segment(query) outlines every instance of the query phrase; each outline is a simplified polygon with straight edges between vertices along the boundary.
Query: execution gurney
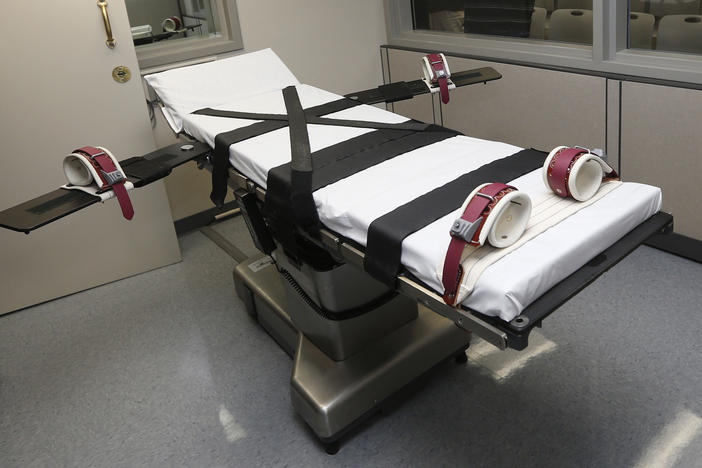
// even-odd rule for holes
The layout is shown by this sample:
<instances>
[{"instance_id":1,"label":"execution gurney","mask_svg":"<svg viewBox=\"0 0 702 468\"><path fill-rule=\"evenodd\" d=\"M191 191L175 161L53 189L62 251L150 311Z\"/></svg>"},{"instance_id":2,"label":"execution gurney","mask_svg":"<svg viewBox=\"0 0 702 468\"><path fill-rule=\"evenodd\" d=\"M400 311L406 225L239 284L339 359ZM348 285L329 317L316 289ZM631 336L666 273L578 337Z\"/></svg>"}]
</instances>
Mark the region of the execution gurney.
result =
<instances>
[{"instance_id":1,"label":"execution gurney","mask_svg":"<svg viewBox=\"0 0 702 468\"><path fill-rule=\"evenodd\" d=\"M440 128L425 129L399 115L368 105L395 101L430 92L423 80L384 86L342 97L298 82L272 51L267 50L217 62L173 70L145 77L162 102L165 117L174 129L198 140L185 146L179 144L120 162L129 180L137 188L167 176L175 166L194 160L221 179L222 155L226 157L226 180L235 193L255 242L263 254L241 262L233 272L237 292L249 311L295 360L292 379L292 405L332 452L339 438L391 395L444 359L463 355L472 332L500 348L525 349L529 334L547 316L652 235L672 230L672 216L659 212L662 194L654 187L626 182L486 267L471 293L459 307L448 306L442 299L437 266L446 250L449 229L458 209L458 205L406 236L401 243L400 268L389 282L366 272L371 224L408 205L421 197L493 162L504 160L523 150L510 145L471 138ZM290 172L293 122L281 90L294 85L301 107L307 111L306 129L312 158L311 188L302 203L313 201L320 224L313 229L302 226L289 227L287 218L277 229L274 211L265 206L271 182L280 184ZM102 200L80 191L58 190L0 213L0 226L25 233ZM507 181L536 198L545 190L539 171L530 171ZM493 69L479 69L452 75L456 87L500 79ZM258 70L255 83L241 70ZM371 127L365 121L405 128ZM349 153L348 141L361 147ZM318 119L339 119L335 126ZM325 109L319 117L310 109ZM215 111L194 112L213 106Z\"/></svg>"}]
</instances>

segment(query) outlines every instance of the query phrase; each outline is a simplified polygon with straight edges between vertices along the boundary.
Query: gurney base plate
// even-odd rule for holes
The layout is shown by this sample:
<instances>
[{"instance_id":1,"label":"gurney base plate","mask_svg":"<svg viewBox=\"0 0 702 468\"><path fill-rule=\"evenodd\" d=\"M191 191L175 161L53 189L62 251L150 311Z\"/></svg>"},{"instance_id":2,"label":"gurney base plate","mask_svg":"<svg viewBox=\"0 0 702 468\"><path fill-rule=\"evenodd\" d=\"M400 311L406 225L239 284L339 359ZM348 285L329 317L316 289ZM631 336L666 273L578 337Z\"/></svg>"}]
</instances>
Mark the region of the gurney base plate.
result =
<instances>
[{"instance_id":1,"label":"gurney base plate","mask_svg":"<svg viewBox=\"0 0 702 468\"><path fill-rule=\"evenodd\" d=\"M237 294L244 302L248 311L289 355L294 357L293 373L291 381L291 397L294 408L324 444L333 444L351 429L378 410L384 401L443 361L459 355L469 346L470 334L459 328L451 321L419 305L417 318L370 344L363 350L342 361L334 361L295 328L286 310L286 297L280 276L274 265L265 263L267 256L262 255L242 261L234 270L234 281Z\"/></svg>"},{"instance_id":2,"label":"gurney base plate","mask_svg":"<svg viewBox=\"0 0 702 468\"><path fill-rule=\"evenodd\" d=\"M291 396L293 406L321 440L327 443L338 439L367 415L371 415L390 397L440 363L455 356L468 347L470 335L457 327L450 321L420 306L419 317L343 361L335 361L325 354L303 335L300 335L293 368Z\"/></svg>"}]
</instances>

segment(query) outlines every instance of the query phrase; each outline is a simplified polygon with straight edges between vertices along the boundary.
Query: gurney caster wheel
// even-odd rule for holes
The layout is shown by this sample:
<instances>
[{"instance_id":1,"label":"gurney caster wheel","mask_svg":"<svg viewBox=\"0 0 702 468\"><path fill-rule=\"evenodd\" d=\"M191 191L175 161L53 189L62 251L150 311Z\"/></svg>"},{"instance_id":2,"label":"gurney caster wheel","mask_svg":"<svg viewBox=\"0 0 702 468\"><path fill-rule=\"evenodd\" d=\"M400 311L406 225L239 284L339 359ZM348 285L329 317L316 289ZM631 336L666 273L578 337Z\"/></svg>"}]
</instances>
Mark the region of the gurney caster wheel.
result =
<instances>
[{"instance_id":1,"label":"gurney caster wheel","mask_svg":"<svg viewBox=\"0 0 702 468\"><path fill-rule=\"evenodd\" d=\"M323 445L324 449L327 454L331 455L335 455L339 451L340 447L340 443L338 440L333 442L323 443Z\"/></svg>"}]
</instances>

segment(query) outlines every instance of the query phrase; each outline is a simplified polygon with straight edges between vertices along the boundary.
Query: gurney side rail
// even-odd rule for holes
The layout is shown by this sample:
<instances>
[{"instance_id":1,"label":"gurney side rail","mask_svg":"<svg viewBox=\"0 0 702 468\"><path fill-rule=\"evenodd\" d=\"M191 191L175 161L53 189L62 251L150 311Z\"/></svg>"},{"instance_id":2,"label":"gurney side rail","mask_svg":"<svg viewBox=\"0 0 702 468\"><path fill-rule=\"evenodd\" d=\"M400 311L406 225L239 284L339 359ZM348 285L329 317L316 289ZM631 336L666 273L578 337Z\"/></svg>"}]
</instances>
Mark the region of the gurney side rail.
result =
<instances>
[{"instance_id":1,"label":"gurney side rail","mask_svg":"<svg viewBox=\"0 0 702 468\"><path fill-rule=\"evenodd\" d=\"M528 343L528 334L536 326L540 326L543 319L549 315L615 265L652 236L659 234L670 234L673 230L673 215L660 211L655 214L635 228L572 274L554 286L531 304L517 317L508 323L475 312L471 313L490 323L500 322L497 326L507 334L510 347L516 349L524 349Z\"/></svg>"}]
</instances>

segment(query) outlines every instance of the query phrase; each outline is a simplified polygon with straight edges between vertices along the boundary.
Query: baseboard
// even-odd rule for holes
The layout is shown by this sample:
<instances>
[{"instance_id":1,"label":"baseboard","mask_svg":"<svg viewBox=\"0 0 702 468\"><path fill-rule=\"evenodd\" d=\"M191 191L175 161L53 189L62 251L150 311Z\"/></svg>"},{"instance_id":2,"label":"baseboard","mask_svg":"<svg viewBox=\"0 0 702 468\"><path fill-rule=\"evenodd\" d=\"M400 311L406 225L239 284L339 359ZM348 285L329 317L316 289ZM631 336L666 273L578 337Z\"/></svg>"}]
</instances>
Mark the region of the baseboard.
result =
<instances>
[{"instance_id":1,"label":"baseboard","mask_svg":"<svg viewBox=\"0 0 702 468\"><path fill-rule=\"evenodd\" d=\"M669 234L660 234L650 237L645 243L645 245L685 258L702 263L702 241L673 232Z\"/></svg>"},{"instance_id":2,"label":"baseboard","mask_svg":"<svg viewBox=\"0 0 702 468\"><path fill-rule=\"evenodd\" d=\"M233 210L238 209L238 205L236 201L230 201L232 202L225 203L222 208L215 207L186 217L173 222L177 236L179 236L183 234L210 224L216 220L218 216Z\"/></svg>"}]
</instances>

